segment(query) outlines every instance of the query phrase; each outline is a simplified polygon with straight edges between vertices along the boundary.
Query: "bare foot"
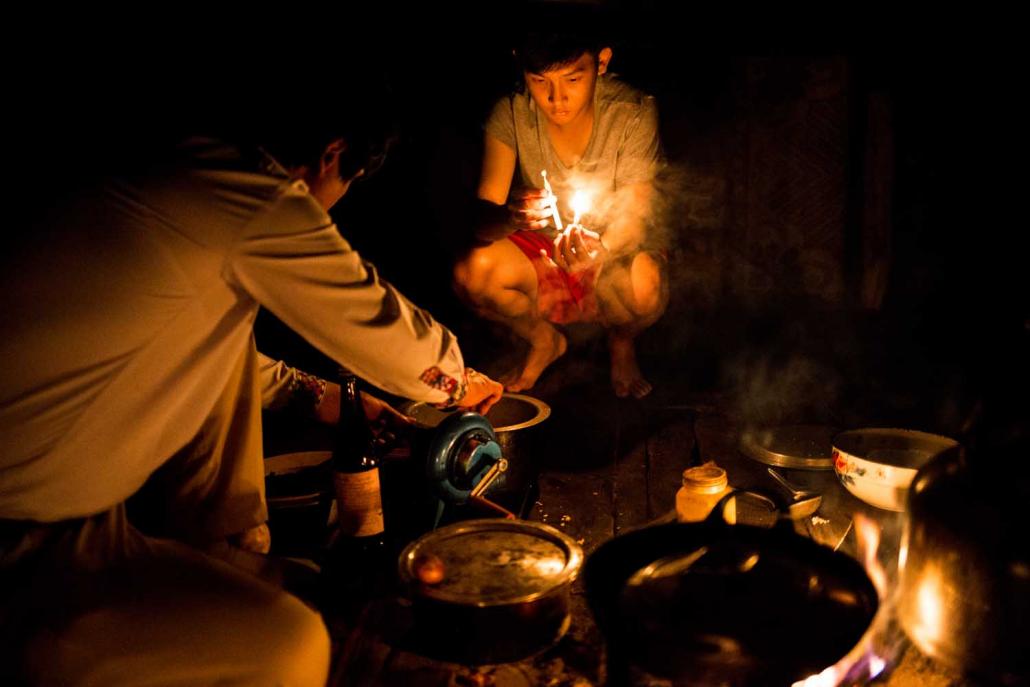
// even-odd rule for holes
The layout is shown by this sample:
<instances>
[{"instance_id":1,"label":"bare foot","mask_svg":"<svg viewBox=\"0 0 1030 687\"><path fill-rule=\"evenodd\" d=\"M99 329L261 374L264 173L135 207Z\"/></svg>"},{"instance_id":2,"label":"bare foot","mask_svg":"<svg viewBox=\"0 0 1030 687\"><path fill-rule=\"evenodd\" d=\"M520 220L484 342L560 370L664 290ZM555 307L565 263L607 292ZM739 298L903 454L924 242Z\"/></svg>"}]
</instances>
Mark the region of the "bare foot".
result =
<instances>
[{"instance_id":1,"label":"bare foot","mask_svg":"<svg viewBox=\"0 0 1030 687\"><path fill-rule=\"evenodd\" d=\"M540 375L551 363L564 354L567 348L567 341L564 335L548 324L541 335L530 341L530 349L521 370L517 370L503 376L499 379L507 391L517 392L530 389L535 383Z\"/></svg>"},{"instance_id":2,"label":"bare foot","mask_svg":"<svg viewBox=\"0 0 1030 687\"><path fill-rule=\"evenodd\" d=\"M640 399L646 396L652 391L653 387L643 376L637 364L633 339L612 335L609 339L612 384L617 397L624 398L631 395L636 399Z\"/></svg>"}]
</instances>

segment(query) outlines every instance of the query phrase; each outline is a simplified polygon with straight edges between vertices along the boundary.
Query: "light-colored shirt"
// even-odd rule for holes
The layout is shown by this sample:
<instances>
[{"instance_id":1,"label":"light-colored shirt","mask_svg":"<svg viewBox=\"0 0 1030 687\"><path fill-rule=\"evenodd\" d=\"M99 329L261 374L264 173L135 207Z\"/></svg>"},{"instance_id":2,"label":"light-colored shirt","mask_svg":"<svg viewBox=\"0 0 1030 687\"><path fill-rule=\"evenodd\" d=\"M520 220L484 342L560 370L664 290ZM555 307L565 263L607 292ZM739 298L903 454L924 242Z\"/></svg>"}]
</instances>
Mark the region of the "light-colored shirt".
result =
<instances>
[{"instance_id":1,"label":"light-colored shirt","mask_svg":"<svg viewBox=\"0 0 1030 687\"><path fill-rule=\"evenodd\" d=\"M524 188L544 188L541 170L546 170L549 181L556 195L563 220L568 223L573 217L570 204L573 189L582 189L592 194L595 211L604 212L605 204L617 190L633 183L650 181L658 170L662 157L658 132L658 115L655 99L610 76L598 77L594 95L594 120L590 138L582 157L571 167L565 165L554 150L547 131L547 119L528 93L515 93L498 100L485 125L486 132L516 151L519 181Z\"/></svg>"},{"instance_id":2,"label":"light-colored shirt","mask_svg":"<svg viewBox=\"0 0 1030 687\"><path fill-rule=\"evenodd\" d=\"M194 140L183 146L175 160L132 177L106 181L73 200L45 220L0 277L0 355L7 366L0 385L0 518L51 521L105 511L134 493L150 474L197 433L241 356L253 353L252 325L261 304L323 352L390 394L438 404L464 394L463 360L454 335L385 282L348 244L301 181L293 181L273 159L257 151L246 153L212 140Z\"/></svg>"}]
</instances>

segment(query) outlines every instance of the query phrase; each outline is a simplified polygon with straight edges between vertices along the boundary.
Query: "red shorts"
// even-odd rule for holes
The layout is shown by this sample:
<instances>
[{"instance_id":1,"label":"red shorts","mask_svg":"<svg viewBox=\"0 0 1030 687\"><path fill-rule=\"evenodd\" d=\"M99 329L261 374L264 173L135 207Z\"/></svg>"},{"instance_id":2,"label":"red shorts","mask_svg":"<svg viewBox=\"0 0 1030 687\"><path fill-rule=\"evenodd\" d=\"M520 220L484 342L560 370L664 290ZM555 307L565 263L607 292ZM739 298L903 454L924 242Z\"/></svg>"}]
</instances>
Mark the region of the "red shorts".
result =
<instances>
[{"instance_id":1,"label":"red shorts","mask_svg":"<svg viewBox=\"0 0 1030 687\"><path fill-rule=\"evenodd\" d=\"M544 259L541 254L542 249L553 261L554 249L553 240L540 232L519 230L506 237L520 248L530 260L536 270L538 287L537 297L539 313L548 321L557 324L592 321L596 320L599 312L594 288L599 270L597 266L573 274Z\"/></svg>"}]
</instances>

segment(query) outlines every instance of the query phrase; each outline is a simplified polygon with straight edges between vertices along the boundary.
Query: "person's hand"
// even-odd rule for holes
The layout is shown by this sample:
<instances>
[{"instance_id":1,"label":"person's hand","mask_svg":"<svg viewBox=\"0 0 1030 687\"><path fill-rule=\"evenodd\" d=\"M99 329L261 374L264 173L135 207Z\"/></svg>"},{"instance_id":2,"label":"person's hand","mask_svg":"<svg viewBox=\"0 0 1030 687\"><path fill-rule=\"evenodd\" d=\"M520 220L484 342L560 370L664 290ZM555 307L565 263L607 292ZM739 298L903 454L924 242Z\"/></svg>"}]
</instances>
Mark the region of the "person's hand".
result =
<instances>
[{"instance_id":1,"label":"person's hand","mask_svg":"<svg viewBox=\"0 0 1030 687\"><path fill-rule=\"evenodd\" d=\"M466 368L467 390L465 396L457 403L458 407L464 410L471 410L482 415L486 415L490 408L500 400L505 389L501 384L470 368Z\"/></svg>"},{"instance_id":2,"label":"person's hand","mask_svg":"<svg viewBox=\"0 0 1030 687\"><path fill-rule=\"evenodd\" d=\"M587 269L605 258L607 251L598 234L585 228L579 224L569 226L555 240L555 246L553 262L559 267L571 273Z\"/></svg>"},{"instance_id":3,"label":"person's hand","mask_svg":"<svg viewBox=\"0 0 1030 687\"><path fill-rule=\"evenodd\" d=\"M415 424L414 420L398 411L381 399L362 391L360 393L364 414L374 432L378 434L384 430L403 437ZM317 418L326 424L335 424L339 421L341 406L341 389L339 385L334 383L328 383L323 397L316 410Z\"/></svg>"},{"instance_id":4,"label":"person's hand","mask_svg":"<svg viewBox=\"0 0 1030 687\"><path fill-rule=\"evenodd\" d=\"M522 192L511 200L508 205L508 209L511 215L514 224L517 229L530 231L536 231L548 228L551 224L553 196L549 195L544 189L531 189Z\"/></svg>"},{"instance_id":5,"label":"person's hand","mask_svg":"<svg viewBox=\"0 0 1030 687\"><path fill-rule=\"evenodd\" d=\"M405 436L411 428L416 427L414 419L401 413L382 400L365 392L361 392L361 400L365 415L374 431L378 434L384 430L400 436Z\"/></svg>"}]
</instances>

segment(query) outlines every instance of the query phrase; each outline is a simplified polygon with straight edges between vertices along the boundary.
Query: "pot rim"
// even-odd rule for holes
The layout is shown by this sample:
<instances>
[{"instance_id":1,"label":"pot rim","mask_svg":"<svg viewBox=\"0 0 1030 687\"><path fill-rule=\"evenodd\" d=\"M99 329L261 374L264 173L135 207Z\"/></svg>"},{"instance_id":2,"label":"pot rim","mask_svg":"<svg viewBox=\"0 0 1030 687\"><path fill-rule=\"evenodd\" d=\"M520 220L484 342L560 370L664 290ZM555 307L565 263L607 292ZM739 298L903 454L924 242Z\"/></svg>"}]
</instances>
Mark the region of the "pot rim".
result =
<instances>
[{"instance_id":1,"label":"pot rim","mask_svg":"<svg viewBox=\"0 0 1030 687\"><path fill-rule=\"evenodd\" d=\"M832 447L839 452L869 463L897 469L910 470L914 473L934 456L957 446L959 442L947 436L912 429L881 427L871 427L847 430L836 434L832 440ZM908 465L902 465L884 460L879 460L863 455L862 447L856 447L854 443L855 437L866 437L882 439L901 439L911 443L909 447L898 447L927 451L932 454L915 467Z\"/></svg>"},{"instance_id":2,"label":"pot rim","mask_svg":"<svg viewBox=\"0 0 1030 687\"><path fill-rule=\"evenodd\" d=\"M567 589L578 574L584 559L583 548L568 535L547 524L522 520L513 520L490 518L481 518L462 521L436 530L410 543L401 553L398 559L398 573L402 584L411 590L413 599L447 603L468 607L486 608L531 603ZM566 563L562 570L553 577L548 588L520 595L493 599L472 599L465 595L452 593L421 583L413 570L414 560L425 546L439 539L461 535L466 533L489 530L504 530L540 536L563 549L566 554Z\"/></svg>"},{"instance_id":3,"label":"pot rim","mask_svg":"<svg viewBox=\"0 0 1030 687\"><path fill-rule=\"evenodd\" d=\"M875 507L896 512L905 512L907 508L907 493L920 468L938 455L959 445L957 441L947 436L909 429L877 427L846 430L833 437L834 471L839 480L852 495L864 502ZM867 452L879 448L896 448L889 444L898 443L897 449L908 449L928 454L917 459L918 464L900 464L904 461L868 457Z\"/></svg>"},{"instance_id":4,"label":"pot rim","mask_svg":"<svg viewBox=\"0 0 1030 687\"><path fill-rule=\"evenodd\" d=\"M536 414L528 420L520 423L502 426L493 426L495 432L499 433L529 428L539 424L548 419L552 412L550 406L541 400L534 397L522 394L505 392L502 398L512 398L526 403L536 408ZM433 407L428 402L409 402L401 405L401 411L408 415L413 415L413 408L425 406ZM431 429L436 427L416 419L416 423L419 427ZM459 411L452 411L448 413L444 411L438 411L445 415Z\"/></svg>"},{"instance_id":5,"label":"pot rim","mask_svg":"<svg viewBox=\"0 0 1030 687\"><path fill-rule=\"evenodd\" d=\"M524 394L509 393L505 393L503 397L513 398L528 403L536 408L537 414L532 418L524 422L494 428L496 432L507 431L511 431L531 427L541 423L549 417L551 413L551 409L549 405L538 399Z\"/></svg>"},{"instance_id":6,"label":"pot rim","mask_svg":"<svg viewBox=\"0 0 1030 687\"><path fill-rule=\"evenodd\" d=\"M332 452L328 450L309 450L305 451L296 451L266 456L263 462L265 478L292 474L304 469L319 467L332 459Z\"/></svg>"}]
</instances>

